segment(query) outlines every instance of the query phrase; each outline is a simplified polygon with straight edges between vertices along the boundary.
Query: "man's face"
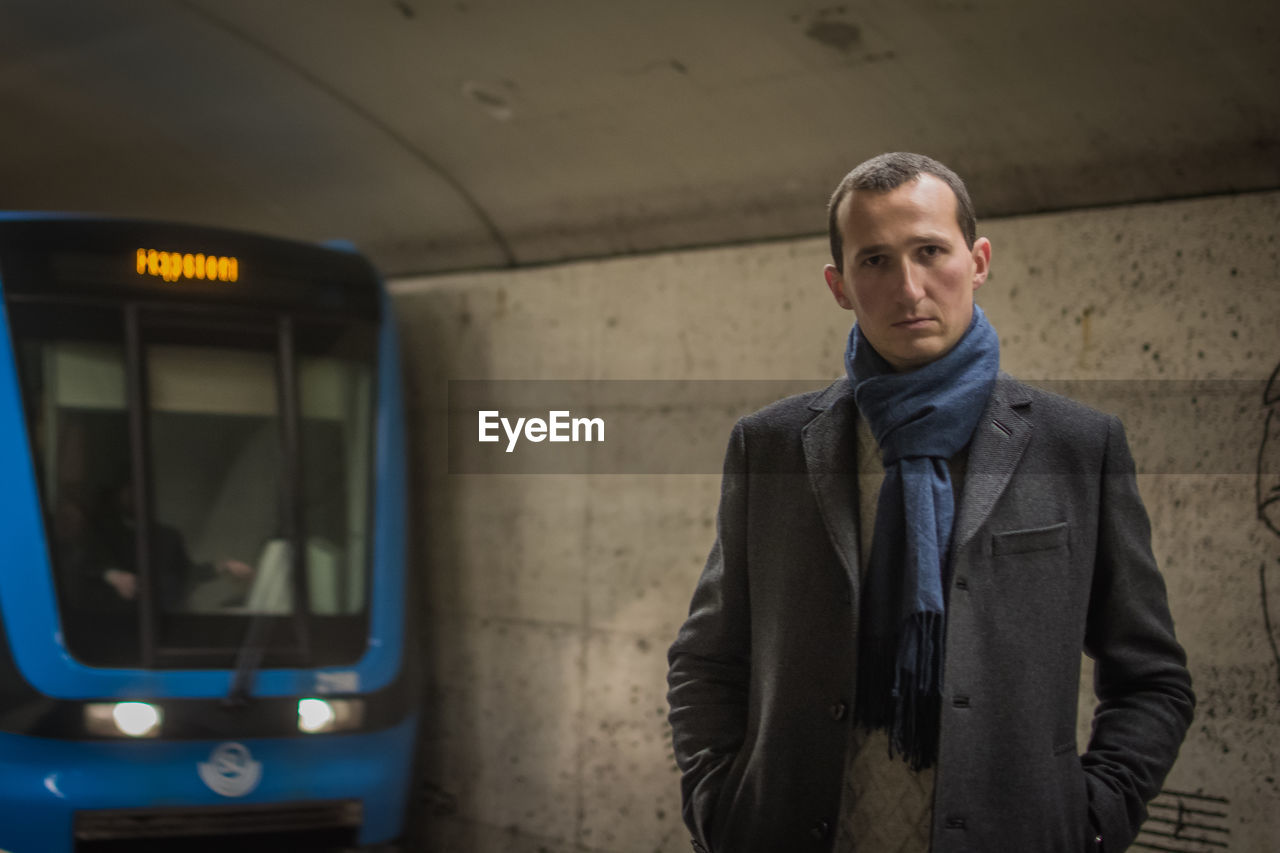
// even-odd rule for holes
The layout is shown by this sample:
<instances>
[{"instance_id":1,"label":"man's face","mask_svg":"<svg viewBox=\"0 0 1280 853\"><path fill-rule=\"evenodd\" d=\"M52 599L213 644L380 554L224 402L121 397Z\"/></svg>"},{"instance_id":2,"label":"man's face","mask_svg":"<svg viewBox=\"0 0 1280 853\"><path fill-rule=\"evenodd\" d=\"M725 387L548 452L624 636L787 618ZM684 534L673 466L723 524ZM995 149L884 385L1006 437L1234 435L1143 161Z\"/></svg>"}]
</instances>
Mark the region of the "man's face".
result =
<instances>
[{"instance_id":1,"label":"man's face","mask_svg":"<svg viewBox=\"0 0 1280 853\"><path fill-rule=\"evenodd\" d=\"M902 372L924 366L949 352L967 329L972 317L974 291L985 281L989 270L990 242L981 237L968 249L956 217L957 200L949 187L935 176L924 174L888 192L852 191L842 201L836 217L843 239L843 272L828 264L824 271L827 283L839 305L854 311L862 334L895 370Z\"/></svg>"}]
</instances>

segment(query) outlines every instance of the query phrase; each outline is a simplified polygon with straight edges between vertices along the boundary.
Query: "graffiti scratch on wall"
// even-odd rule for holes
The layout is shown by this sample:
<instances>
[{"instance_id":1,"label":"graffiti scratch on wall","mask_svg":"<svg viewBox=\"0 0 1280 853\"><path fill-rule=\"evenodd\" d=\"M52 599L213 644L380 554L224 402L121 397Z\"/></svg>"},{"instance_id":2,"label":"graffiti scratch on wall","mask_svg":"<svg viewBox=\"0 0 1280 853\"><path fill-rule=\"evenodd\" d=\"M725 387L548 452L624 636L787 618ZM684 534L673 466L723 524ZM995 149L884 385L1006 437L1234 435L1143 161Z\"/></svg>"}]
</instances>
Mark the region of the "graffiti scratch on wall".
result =
<instances>
[{"instance_id":1,"label":"graffiti scratch on wall","mask_svg":"<svg viewBox=\"0 0 1280 853\"><path fill-rule=\"evenodd\" d=\"M1262 441L1259 449L1257 471L1257 503L1259 519L1276 535L1280 537L1280 364L1278 364L1265 388L1263 401L1266 412ZM1269 603L1269 587L1272 595L1279 591L1274 565L1271 569L1270 584L1268 580L1269 568L1265 560L1260 566L1259 579L1264 621L1271 650L1276 666L1277 687L1280 687L1280 651L1277 640L1277 618L1280 614L1273 613Z\"/></svg>"},{"instance_id":2,"label":"graffiti scratch on wall","mask_svg":"<svg viewBox=\"0 0 1280 853\"><path fill-rule=\"evenodd\" d=\"M1142 850L1171 851L1178 853L1215 853L1229 849L1230 830L1227 824L1229 802L1226 798L1198 793L1163 790L1149 805L1149 816L1131 847Z\"/></svg>"}]
</instances>

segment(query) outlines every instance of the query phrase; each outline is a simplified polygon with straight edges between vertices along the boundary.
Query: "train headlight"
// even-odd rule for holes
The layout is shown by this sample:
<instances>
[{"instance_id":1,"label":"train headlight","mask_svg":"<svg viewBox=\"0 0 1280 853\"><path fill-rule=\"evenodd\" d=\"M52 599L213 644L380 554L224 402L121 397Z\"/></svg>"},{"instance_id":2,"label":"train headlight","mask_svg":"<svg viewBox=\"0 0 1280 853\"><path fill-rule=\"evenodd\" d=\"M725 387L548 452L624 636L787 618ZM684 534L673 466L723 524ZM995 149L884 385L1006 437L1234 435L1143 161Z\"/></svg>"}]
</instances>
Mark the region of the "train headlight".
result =
<instances>
[{"instance_id":1,"label":"train headlight","mask_svg":"<svg viewBox=\"0 0 1280 853\"><path fill-rule=\"evenodd\" d=\"M158 736L163 719L162 709L155 705L143 702L121 702L117 703L89 703L84 708L85 726L89 733L101 736L124 736L137 738Z\"/></svg>"},{"instance_id":2,"label":"train headlight","mask_svg":"<svg viewBox=\"0 0 1280 853\"><path fill-rule=\"evenodd\" d=\"M363 720L363 702L358 699L331 699L305 698L298 701L298 729L305 733L319 733L343 731L359 727Z\"/></svg>"}]
</instances>

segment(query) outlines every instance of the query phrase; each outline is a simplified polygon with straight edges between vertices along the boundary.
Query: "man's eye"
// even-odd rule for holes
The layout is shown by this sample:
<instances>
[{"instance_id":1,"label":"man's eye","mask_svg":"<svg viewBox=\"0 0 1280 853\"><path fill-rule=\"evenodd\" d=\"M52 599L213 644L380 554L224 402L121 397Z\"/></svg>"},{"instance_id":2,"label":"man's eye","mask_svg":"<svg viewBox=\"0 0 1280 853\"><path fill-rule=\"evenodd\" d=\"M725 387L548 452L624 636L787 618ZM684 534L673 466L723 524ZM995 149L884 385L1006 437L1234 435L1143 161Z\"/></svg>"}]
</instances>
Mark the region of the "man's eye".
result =
<instances>
[{"instance_id":1,"label":"man's eye","mask_svg":"<svg viewBox=\"0 0 1280 853\"><path fill-rule=\"evenodd\" d=\"M883 265L884 260L884 256L880 255L873 255L864 259L862 263L863 266L874 267Z\"/></svg>"},{"instance_id":2,"label":"man's eye","mask_svg":"<svg viewBox=\"0 0 1280 853\"><path fill-rule=\"evenodd\" d=\"M924 255L928 257L935 257L943 253L942 247L935 245L925 245L921 250Z\"/></svg>"}]
</instances>

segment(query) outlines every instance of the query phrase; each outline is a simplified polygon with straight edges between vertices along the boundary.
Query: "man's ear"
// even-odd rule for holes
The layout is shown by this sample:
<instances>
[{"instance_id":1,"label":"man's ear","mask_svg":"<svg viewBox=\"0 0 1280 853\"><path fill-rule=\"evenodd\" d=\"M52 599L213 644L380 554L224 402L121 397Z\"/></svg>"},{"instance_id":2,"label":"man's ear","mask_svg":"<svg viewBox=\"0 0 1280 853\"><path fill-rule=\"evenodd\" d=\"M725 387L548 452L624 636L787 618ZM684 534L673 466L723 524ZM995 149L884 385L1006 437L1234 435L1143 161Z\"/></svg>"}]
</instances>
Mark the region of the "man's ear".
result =
<instances>
[{"instance_id":1,"label":"man's ear","mask_svg":"<svg viewBox=\"0 0 1280 853\"><path fill-rule=\"evenodd\" d=\"M853 310L854 306L845 293L843 287L843 280L841 272L833 265L829 264L824 267L824 276L828 287L831 291L837 303L843 308L847 310Z\"/></svg>"},{"instance_id":2,"label":"man's ear","mask_svg":"<svg viewBox=\"0 0 1280 853\"><path fill-rule=\"evenodd\" d=\"M972 251L975 267L973 286L975 290L985 282L989 275L991 259L991 244L988 238L982 237L976 239Z\"/></svg>"}]
</instances>

